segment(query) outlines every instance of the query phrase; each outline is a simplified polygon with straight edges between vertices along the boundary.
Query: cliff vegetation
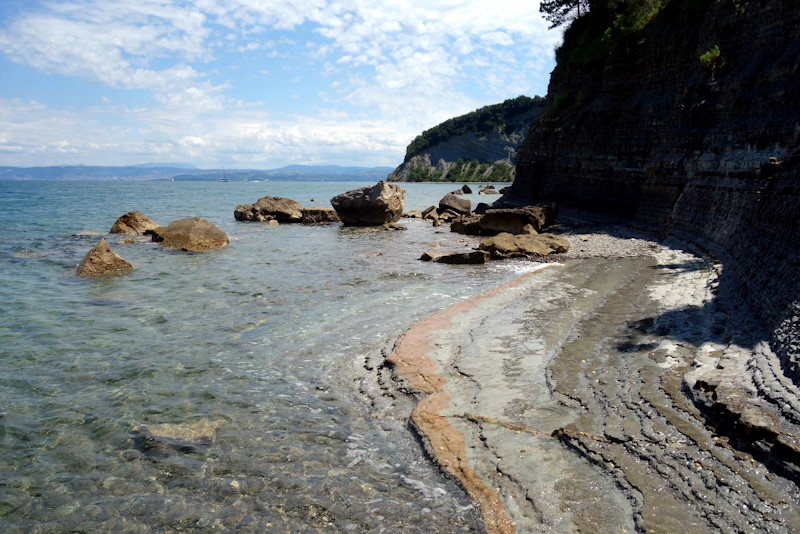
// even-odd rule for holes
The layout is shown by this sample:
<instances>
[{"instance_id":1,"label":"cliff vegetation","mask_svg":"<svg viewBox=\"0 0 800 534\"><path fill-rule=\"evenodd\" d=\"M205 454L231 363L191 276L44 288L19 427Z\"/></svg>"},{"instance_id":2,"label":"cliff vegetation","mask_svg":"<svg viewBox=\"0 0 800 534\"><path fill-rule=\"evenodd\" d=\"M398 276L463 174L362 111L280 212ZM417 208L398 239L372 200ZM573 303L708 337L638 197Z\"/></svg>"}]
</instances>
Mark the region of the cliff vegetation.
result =
<instances>
[{"instance_id":1,"label":"cliff vegetation","mask_svg":"<svg viewBox=\"0 0 800 534\"><path fill-rule=\"evenodd\" d=\"M486 106L467 114L450 119L425 131L414 139L407 148L404 162L389 175L389 180L418 182L423 181L484 181L511 182L514 176L513 164L516 158L516 150L536 117L544 110L545 100L541 97L520 96L495 105Z\"/></svg>"}]
</instances>

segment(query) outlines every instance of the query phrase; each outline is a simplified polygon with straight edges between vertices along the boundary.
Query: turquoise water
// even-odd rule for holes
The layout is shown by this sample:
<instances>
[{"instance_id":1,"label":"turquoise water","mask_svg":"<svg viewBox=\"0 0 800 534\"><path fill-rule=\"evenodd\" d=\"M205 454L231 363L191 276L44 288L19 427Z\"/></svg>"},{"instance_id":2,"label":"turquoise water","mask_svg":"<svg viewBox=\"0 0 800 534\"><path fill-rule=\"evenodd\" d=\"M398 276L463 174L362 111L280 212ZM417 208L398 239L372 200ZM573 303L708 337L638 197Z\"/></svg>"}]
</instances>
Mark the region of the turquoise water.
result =
<instances>
[{"instance_id":1,"label":"turquoise water","mask_svg":"<svg viewBox=\"0 0 800 534\"><path fill-rule=\"evenodd\" d=\"M474 240L416 220L402 219L409 230L369 234L340 226L267 225L234 221L233 208L266 195L287 196L306 206L329 206L328 198L364 183L86 182L0 182L0 531L162 532L176 530L278 532L450 532L478 530L477 515L460 491L428 464L410 432L389 432L391 423L374 419L355 382L365 354L384 345L417 319L516 276L527 264L496 263L485 266L445 266L416 260L435 241L448 248L474 246ZM188 216L206 217L226 232L231 241L227 249L200 254L169 252L152 243L121 244L119 236L107 236L112 247L135 267L129 274L95 279L77 278L73 270L99 237L74 235L83 231L106 232L119 215L136 208L162 224ZM151 442L141 428L162 424L212 426L217 431L211 440ZM408 185L406 210L435 204L453 185Z\"/></svg>"}]
</instances>

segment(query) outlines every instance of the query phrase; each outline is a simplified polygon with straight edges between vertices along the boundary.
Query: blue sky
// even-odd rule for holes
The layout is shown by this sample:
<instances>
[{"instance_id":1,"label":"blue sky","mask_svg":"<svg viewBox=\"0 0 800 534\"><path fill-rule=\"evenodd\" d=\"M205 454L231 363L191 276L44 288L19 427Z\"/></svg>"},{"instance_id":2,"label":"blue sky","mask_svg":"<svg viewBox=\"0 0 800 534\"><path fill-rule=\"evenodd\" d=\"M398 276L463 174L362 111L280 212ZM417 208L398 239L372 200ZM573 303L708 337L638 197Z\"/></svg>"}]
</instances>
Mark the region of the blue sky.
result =
<instances>
[{"instance_id":1,"label":"blue sky","mask_svg":"<svg viewBox=\"0 0 800 534\"><path fill-rule=\"evenodd\" d=\"M507 1L407 0L388 2L361 0L135 0L1 0L0 5L0 165L28 166L61 164L122 165L149 162L189 162L201 167L273 168L289 164L398 165L412 137L443 120L521 94L545 94L560 32L548 29L538 12L538 2Z\"/></svg>"}]
</instances>

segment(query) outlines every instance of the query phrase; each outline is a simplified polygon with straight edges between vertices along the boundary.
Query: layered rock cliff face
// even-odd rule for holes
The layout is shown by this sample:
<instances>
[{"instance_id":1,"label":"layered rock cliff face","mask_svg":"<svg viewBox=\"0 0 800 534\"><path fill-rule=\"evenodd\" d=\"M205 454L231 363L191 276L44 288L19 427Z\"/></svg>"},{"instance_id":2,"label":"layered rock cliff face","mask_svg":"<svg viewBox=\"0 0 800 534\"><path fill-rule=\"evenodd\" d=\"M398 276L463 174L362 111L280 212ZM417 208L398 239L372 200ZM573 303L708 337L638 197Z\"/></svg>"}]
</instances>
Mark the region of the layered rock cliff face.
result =
<instances>
[{"instance_id":1,"label":"layered rock cliff face","mask_svg":"<svg viewBox=\"0 0 800 534\"><path fill-rule=\"evenodd\" d=\"M535 122L519 151L515 181L506 201L547 200L629 218L634 224L665 234L673 234L705 246L722 261L724 268L719 290L740 293L766 327L764 336L781 359L784 374L800 386L800 5L791 0L766 0L762 2L672 0L642 31L614 48L608 57L587 68L557 68L550 80L548 98L552 110ZM702 65L699 57L717 45L721 56L715 71Z\"/></svg>"}]
</instances>

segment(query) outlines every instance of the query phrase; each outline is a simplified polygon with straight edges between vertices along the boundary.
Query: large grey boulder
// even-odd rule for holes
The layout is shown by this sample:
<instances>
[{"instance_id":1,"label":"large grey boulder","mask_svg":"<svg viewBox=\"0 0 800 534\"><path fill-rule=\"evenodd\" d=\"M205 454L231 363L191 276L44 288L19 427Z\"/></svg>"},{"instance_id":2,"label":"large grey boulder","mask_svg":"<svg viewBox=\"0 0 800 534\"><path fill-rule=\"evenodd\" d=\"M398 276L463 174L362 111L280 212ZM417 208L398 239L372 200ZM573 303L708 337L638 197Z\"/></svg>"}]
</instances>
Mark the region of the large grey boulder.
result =
<instances>
[{"instance_id":1,"label":"large grey boulder","mask_svg":"<svg viewBox=\"0 0 800 534\"><path fill-rule=\"evenodd\" d=\"M117 254L112 250L104 238L101 238L97 244L87 253L78 267L76 273L80 276L95 276L104 274L125 272L132 269L132 265Z\"/></svg>"},{"instance_id":2,"label":"large grey boulder","mask_svg":"<svg viewBox=\"0 0 800 534\"><path fill-rule=\"evenodd\" d=\"M159 237L161 246L166 249L175 249L192 252L199 252L226 247L229 242L227 234L208 221L198 217L191 217L172 222L166 227L160 227L154 231L154 241Z\"/></svg>"},{"instance_id":3,"label":"large grey boulder","mask_svg":"<svg viewBox=\"0 0 800 534\"><path fill-rule=\"evenodd\" d=\"M481 241L479 248L490 253L491 257L496 259L530 255L546 256L552 253L563 253L569 251L569 242L566 238L549 234L529 234L515 235L508 233L501 233L495 236L487 238Z\"/></svg>"},{"instance_id":4,"label":"large grey boulder","mask_svg":"<svg viewBox=\"0 0 800 534\"><path fill-rule=\"evenodd\" d=\"M266 196L259 199L256 203L249 205L240 205L235 208L234 213L234 218L239 221L267 222L271 220L276 220L280 222L300 222L304 219L301 206L297 201L286 198L270 196Z\"/></svg>"},{"instance_id":5,"label":"large grey boulder","mask_svg":"<svg viewBox=\"0 0 800 534\"><path fill-rule=\"evenodd\" d=\"M137 210L133 210L119 217L112 226L109 233L114 234L139 235L144 235L149 232L160 226L160 225Z\"/></svg>"},{"instance_id":6,"label":"large grey boulder","mask_svg":"<svg viewBox=\"0 0 800 534\"><path fill-rule=\"evenodd\" d=\"M449 210L462 215L470 214L471 209L471 202L469 199L461 198L451 193L447 193L439 202L439 213L441 214Z\"/></svg>"},{"instance_id":7,"label":"large grey boulder","mask_svg":"<svg viewBox=\"0 0 800 534\"><path fill-rule=\"evenodd\" d=\"M362 226L377 226L397 222L402 215L405 191L396 184L380 181L373 186L364 187L346 192L332 198L331 203L340 218L345 225Z\"/></svg>"}]
</instances>

